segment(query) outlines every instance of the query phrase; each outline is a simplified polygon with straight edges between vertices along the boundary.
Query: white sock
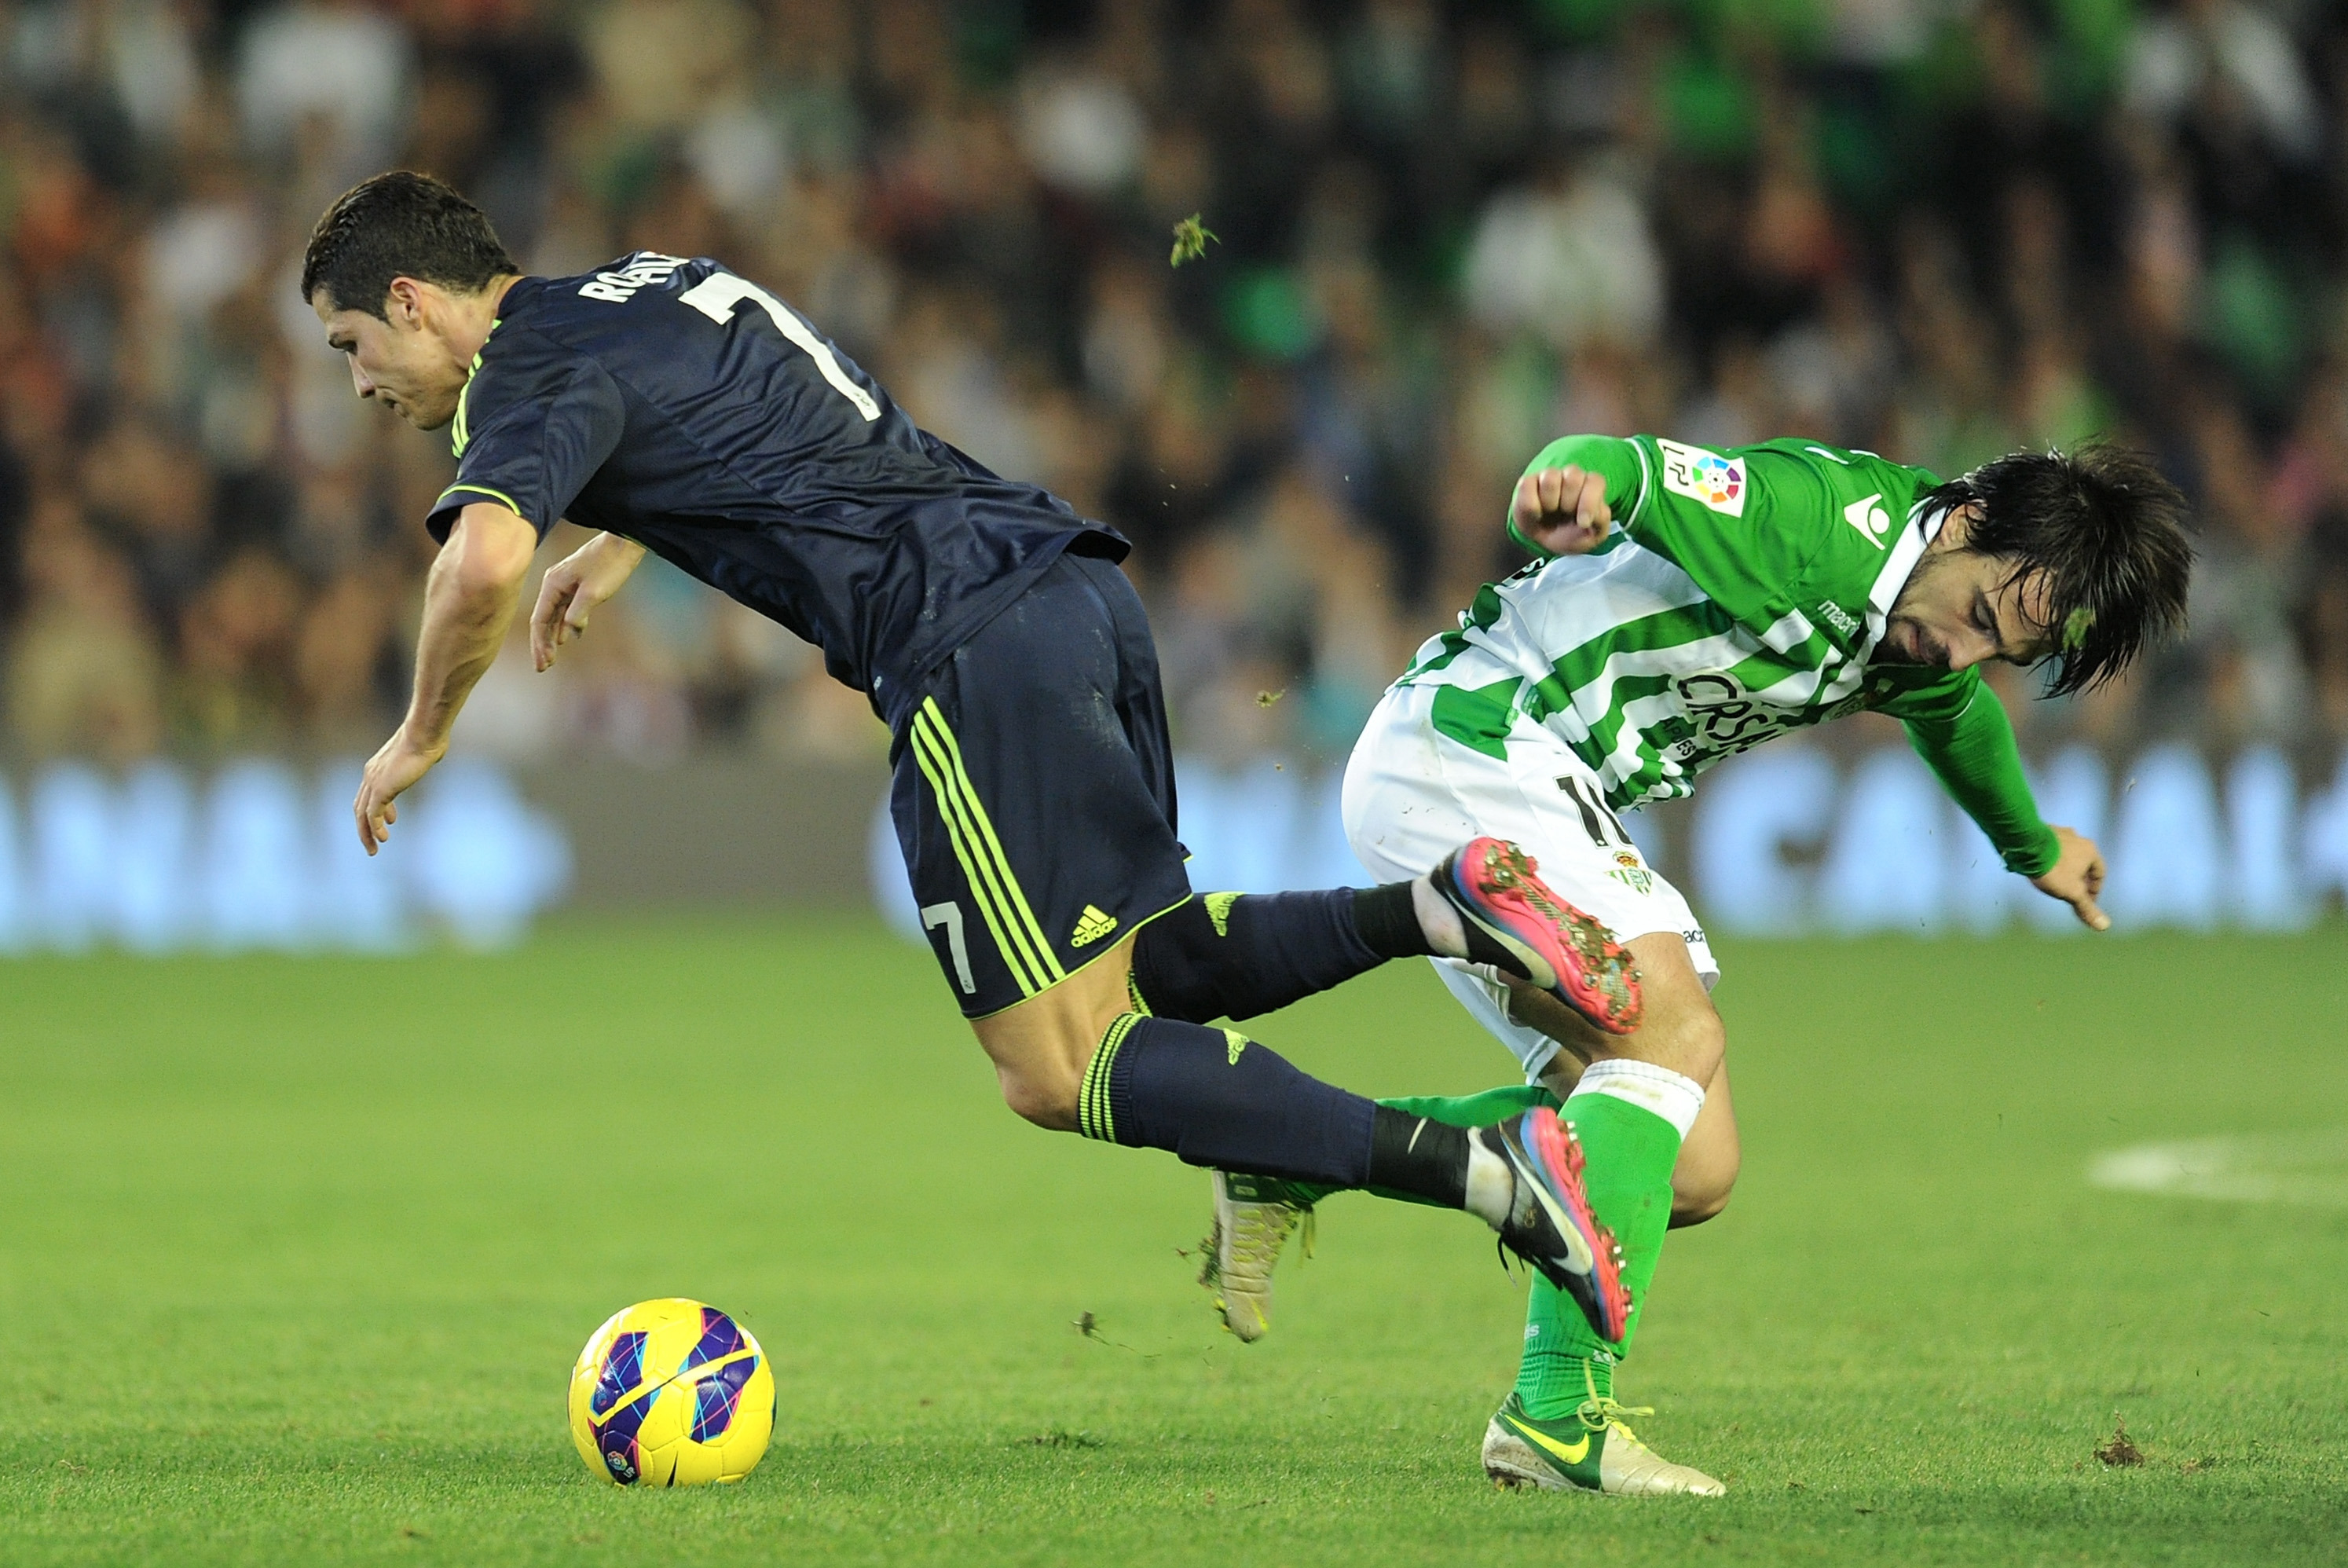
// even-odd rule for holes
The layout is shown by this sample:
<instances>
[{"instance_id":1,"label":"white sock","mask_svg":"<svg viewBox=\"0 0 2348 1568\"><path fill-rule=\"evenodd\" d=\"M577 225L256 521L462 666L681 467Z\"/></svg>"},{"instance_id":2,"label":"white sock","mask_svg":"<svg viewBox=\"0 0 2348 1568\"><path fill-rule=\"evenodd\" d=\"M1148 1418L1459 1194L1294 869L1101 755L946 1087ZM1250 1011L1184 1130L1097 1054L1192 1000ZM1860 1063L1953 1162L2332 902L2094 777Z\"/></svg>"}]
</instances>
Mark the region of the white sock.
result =
<instances>
[{"instance_id":1,"label":"white sock","mask_svg":"<svg viewBox=\"0 0 2348 1568\"><path fill-rule=\"evenodd\" d=\"M1507 1222L1515 1197L1515 1178L1507 1161L1486 1147L1482 1140L1471 1130L1468 1140L1469 1153L1465 1191L1465 1207L1498 1230Z\"/></svg>"},{"instance_id":2,"label":"white sock","mask_svg":"<svg viewBox=\"0 0 2348 1568\"><path fill-rule=\"evenodd\" d=\"M1433 888L1429 873L1412 881L1413 907L1425 936L1440 955L1464 960L1468 954L1467 934L1458 912Z\"/></svg>"},{"instance_id":3,"label":"white sock","mask_svg":"<svg viewBox=\"0 0 2348 1568\"><path fill-rule=\"evenodd\" d=\"M1608 1095L1652 1112L1673 1125L1683 1141L1686 1139L1706 1098L1703 1088L1685 1076L1654 1064L1622 1058L1601 1058L1584 1070L1566 1105L1570 1113L1572 1099L1593 1094Z\"/></svg>"}]
</instances>

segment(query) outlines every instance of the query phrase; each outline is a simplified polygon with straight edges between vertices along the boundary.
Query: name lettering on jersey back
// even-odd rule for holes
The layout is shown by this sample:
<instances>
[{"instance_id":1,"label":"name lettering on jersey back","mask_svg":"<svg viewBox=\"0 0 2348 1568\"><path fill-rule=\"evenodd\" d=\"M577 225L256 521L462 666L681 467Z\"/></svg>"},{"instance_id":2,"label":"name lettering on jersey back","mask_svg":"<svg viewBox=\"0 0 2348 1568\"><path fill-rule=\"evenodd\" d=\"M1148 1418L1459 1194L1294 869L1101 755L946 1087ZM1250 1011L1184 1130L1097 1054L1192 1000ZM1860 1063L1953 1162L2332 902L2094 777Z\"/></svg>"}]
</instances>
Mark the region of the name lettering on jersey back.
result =
<instances>
[{"instance_id":1,"label":"name lettering on jersey back","mask_svg":"<svg viewBox=\"0 0 2348 1568\"><path fill-rule=\"evenodd\" d=\"M1843 513L1845 520L1879 549L1886 549L1891 521L1881 502L1881 496L1879 491L1844 507Z\"/></svg>"},{"instance_id":2,"label":"name lettering on jersey back","mask_svg":"<svg viewBox=\"0 0 2348 1568\"><path fill-rule=\"evenodd\" d=\"M1749 484L1746 463L1742 458L1728 458L1704 449L1659 438L1656 444L1662 458L1663 483L1667 490L1691 499L1719 513L1741 518Z\"/></svg>"},{"instance_id":3,"label":"name lettering on jersey back","mask_svg":"<svg viewBox=\"0 0 2348 1568\"><path fill-rule=\"evenodd\" d=\"M626 303L640 288L666 283L675 271L687 264L686 259L655 253L638 253L623 269L602 271L577 291L582 296L613 303Z\"/></svg>"}]
</instances>

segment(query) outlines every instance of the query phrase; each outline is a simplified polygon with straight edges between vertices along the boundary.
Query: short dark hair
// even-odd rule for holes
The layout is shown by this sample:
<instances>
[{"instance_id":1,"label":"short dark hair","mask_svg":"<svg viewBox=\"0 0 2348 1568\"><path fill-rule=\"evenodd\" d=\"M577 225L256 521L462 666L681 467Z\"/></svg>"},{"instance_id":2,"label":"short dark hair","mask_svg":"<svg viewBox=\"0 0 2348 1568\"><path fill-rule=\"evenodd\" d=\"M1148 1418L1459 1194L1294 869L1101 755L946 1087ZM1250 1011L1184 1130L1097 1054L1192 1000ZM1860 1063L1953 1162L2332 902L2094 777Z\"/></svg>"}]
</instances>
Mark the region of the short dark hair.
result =
<instances>
[{"instance_id":1,"label":"short dark hair","mask_svg":"<svg viewBox=\"0 0 2348 1568\"><path fill-rule=\"evenodd\" d=\"M2071 451L2018 452L1993 460L1925 493L1926 506L1980 505L1964 547L2013 563L2014 578L2043 574L2047 588L2048 626L2056 640L2054 672L2044 695L2068 695L2090 690L2117 676L2146 648L2183 628L2194 548L2186 528L2185 499L2142 452L2097 442Z\"/></svg>"},{"instance_id":2,"label":"short dark hair","mask_svg":"<svg viewBox=\"0 0 2348 1568\"><path fill-rule=\"evenodd\" d=\"M306 304L324 288L331 308L361 310L383 319L391 282L403 275L465 293L479 292L498 277L520 273L482 211L448 184L427 174L396 170L371 178L342 195L319 220L305 250L300 287Z\"/></svg>"}]
</instances>

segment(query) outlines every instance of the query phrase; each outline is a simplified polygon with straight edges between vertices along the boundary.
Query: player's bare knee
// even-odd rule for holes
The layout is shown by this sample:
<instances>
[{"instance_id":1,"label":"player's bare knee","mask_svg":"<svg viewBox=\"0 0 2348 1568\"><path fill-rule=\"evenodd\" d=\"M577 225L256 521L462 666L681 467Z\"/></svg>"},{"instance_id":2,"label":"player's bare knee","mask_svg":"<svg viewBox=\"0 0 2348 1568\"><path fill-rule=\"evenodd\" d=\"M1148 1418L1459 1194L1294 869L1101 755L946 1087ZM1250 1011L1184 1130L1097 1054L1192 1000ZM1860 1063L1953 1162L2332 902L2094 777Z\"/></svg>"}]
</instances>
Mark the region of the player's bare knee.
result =
<instances>
[{"instance_id":1,"label":"player's bare knee","mask_svg":"<svg viewBox=\"0 0 2348 1568\"><path fill-rule=\"evenodd\" d=\"M1665 991L1650 996L1641 1026L1629 1036L1606 1039L1596 1053L1650 1062L1667 1068L1701 1084L1708 1082L1725 1059L1725 1025L1700 989L1692 995Z\"/></svg>"},{"instance_id":2,"label":"player's bare knee","mask_svg":"<svg viewBox=\"0 0 2348 1568\"><path fill-rule=\"evenodd\" d=\"M998 1027L980 1027L980 1039L995 1068L1004 1103L1020 1117L1050 1130L1073 1130L1077 1125L1076 1109L1082 1072L1081 1062L1072 1062L1057 1030L1030 1028L1013 1031Z\"/></svg>"},{"instance_id":3,"label":"player's bare knee","mask_svg":"<svg viewBox=\"0 0 2348 1568\"><path fill-rule=\"evenodd\" d=\"M1025 1119L1052 1130L1076 1130L1081 1080L1104 1032L1117 1015L1123 1003L1122 980L1117 978L1115 990L1085 975L973 1024L974 1031L994 1066L1006 1106Z\"/></svg>"},{"instance_id":4,"label":"player's bare knee","mask_svg":"<svg viewBox=\"0 0 2348 1568\"><path fill-rule=\"evenodd\" d=\"M1700 996L1681 1010L1681 1016L1676 1022L1677 1053L1686 1065L1678 1069L1699 1083L1709 1082L1725 1057L1725 1026L1707 996Z\"/></svg>"},{"instance_id":5,"label":"player's bare knee","mask_svg":"<svg viewBox=\"0 0 2348 1568\"><path fill-rule=\"evenodd\" d=\"M997 1063L998 1078L1006 1105L1018 1116L1047 1130L1072 1131L1077 1128L1078 1078L1044 1063L1030 1063L1014 1066Z\"/></svg>"}]
</instances>

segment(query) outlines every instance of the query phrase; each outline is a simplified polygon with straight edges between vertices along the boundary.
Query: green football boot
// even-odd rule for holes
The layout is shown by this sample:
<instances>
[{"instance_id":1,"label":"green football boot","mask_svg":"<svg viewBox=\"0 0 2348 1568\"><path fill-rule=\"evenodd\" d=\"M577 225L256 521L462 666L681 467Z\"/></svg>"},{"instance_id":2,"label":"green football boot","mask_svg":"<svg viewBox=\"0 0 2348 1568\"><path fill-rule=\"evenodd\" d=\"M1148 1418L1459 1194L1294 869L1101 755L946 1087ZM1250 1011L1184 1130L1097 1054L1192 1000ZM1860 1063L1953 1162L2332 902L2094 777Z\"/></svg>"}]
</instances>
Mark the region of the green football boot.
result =
<instances>
[{"instance_id":1,"label":"green football boot","mask_svg":"<svg viewBox=\"0 0 2348 1568\"><path fill-rule=\"evenodd\" d=\"M1303 1251L1309 1258L1313 1245L1313 1209L1304 1191L1281 1180L1219 1171L1210 1171L1213 1202L1213 1228L1202 1249L1205 1254L1199 1282L1213 1293L1214 1305L1228 1330L1243 1342L1253 1342L1268 1332L1274 1271L1288 1236L1301 1227Z\"/></svg>"},{"instance_id":2,"label":"green football boot","mask_svg":"<svg viewBox=\"0 0 2348 1568\"><path fill-rule=\"evenodd\" d=\"M1643 1445L1621 1418L1651 1413L1650 1409L1624 1408L1610 1398L1587 1399L1575 1413L1560 1420L1540 1422L1530 1418L1513 1391L1488 1424L1481 1449L1485 1472L1498 1485L1620 1495L1724 1495L1724 1483L1700 1471L1665 1460Z\"/></svg>"}]
</instances>

